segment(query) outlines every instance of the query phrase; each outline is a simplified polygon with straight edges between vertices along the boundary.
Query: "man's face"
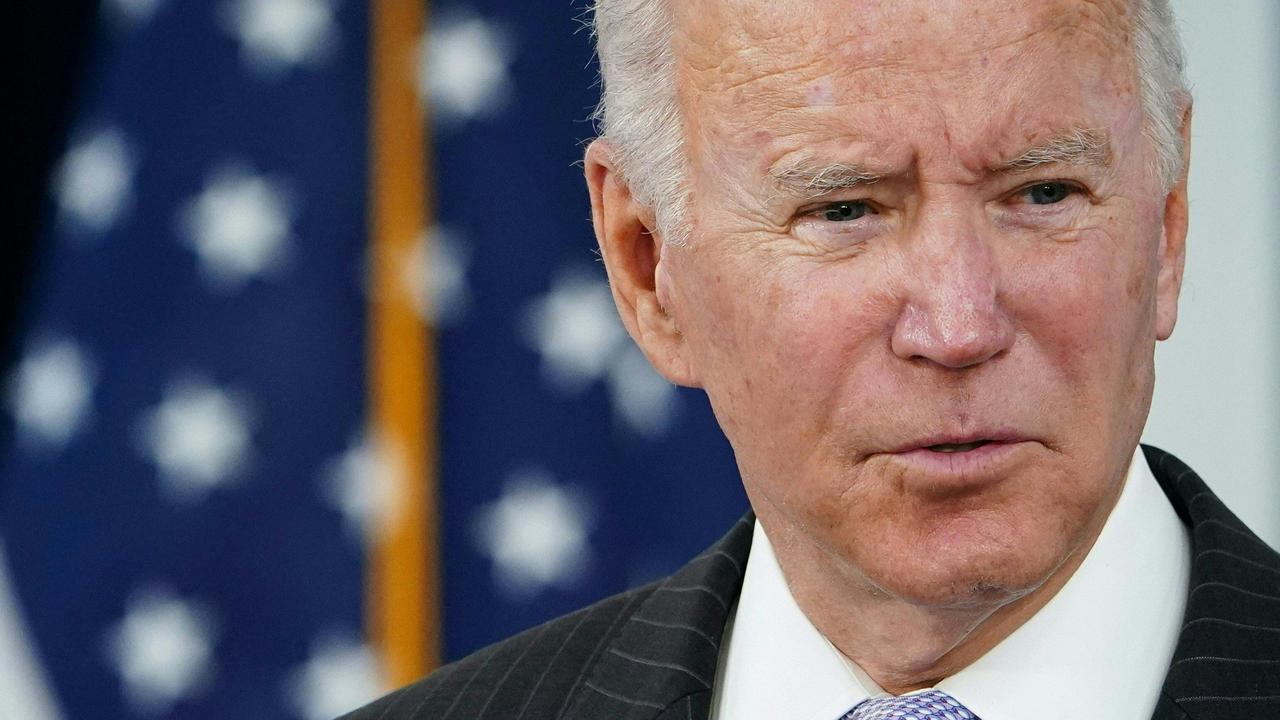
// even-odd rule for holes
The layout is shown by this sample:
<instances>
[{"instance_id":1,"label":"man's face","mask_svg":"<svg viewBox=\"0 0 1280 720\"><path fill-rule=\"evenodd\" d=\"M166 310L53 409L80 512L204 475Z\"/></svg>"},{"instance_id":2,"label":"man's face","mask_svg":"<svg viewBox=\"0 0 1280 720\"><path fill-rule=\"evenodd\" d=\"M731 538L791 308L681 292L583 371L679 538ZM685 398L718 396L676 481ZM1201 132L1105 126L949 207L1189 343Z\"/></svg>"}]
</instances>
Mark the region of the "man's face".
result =
<instances>
[{"instance_id":1,"label":"man's face","mask_svg":"<svg viewBox=\"0 0 1280 720\"><path fill-rule=\"evenodd\" d=\"M915 604L944 606L1022 594L1037 587L1094 535L1114 502L1150 405L1153 343L1172 332L1181 268L1180 196L1167 204L1143 126L1124 2L911 0L856 2L689 0L678 2L676 50L692 180L691 237L686 246L664 248L657 274L657 296L678 327L691 382L703 386L732 445L751 501L784 560L835 573Z\"/></svg>"}]
</instances>

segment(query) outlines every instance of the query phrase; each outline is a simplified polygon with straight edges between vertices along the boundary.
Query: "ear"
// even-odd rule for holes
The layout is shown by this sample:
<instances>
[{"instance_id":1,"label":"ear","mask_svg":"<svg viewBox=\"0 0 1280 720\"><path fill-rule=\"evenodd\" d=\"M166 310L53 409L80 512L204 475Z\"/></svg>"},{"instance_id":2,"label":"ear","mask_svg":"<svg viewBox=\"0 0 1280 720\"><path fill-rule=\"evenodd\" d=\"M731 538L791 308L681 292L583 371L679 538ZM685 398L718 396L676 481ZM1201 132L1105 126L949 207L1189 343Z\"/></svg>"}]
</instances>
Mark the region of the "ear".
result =
<instances>
[{"instance_id":1,"label":"ear","mask_svg":"<svg viewBox=\"0 0 1280 720\"><path fill-rule=\"evenodd\" d=\"M1179 181L1166 197L1165 203L1156 292L1156 334L1158 340L1164 340L1171 336L1177 319L1179 297L1182 285L1185 262L1188 227L1188 210L1187 183L1191 146L1190 132L1192 111L1189 103L1183 114L1180 130L1183 149L1181 173Z\"/></svg>"},{"instance_id":2,"label":"ear","mask_svg":"<svg viewBox=\"0 0 1280 720\"><path fill-rule=\"evenodd\" d=\"M628 332L653 365L667 380L677 385L697 386L698 382L687 357L688 348L674 318L669 312L670 292L662 240L655 231L652 211L634 201L625 181L618 172L612 158L612 149L606 140L598 139L591 143L585 154L584 169L591 200L593 226L608 275L611 289L618 311Z\"/></svg>"}]
</instances>

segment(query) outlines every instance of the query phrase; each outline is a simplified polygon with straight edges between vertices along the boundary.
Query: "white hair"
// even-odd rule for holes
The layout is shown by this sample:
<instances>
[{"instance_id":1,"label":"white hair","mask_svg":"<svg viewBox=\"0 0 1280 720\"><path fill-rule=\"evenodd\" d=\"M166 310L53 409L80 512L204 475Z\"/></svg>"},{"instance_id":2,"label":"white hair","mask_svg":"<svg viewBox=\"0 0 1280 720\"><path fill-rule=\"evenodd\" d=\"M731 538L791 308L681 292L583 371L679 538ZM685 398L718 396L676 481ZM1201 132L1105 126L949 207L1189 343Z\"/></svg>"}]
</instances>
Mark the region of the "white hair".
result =
<instances>
[{"instance_id":1,"label":"white hair","mask_svg":"<svg viewBox=\"0 0 1280 720\"><path fill-rule=\"evenodd\" d=\"M592 21L601 73L601 98L594 115L600 135L611 143L615 167L638 202L651 209L664 242L680 244L688 237L687 211L690 200L689 173L672 43L674 19L667 0L594 0ZM1180 180L1184 167L1184 149L1180 131L1183 114L1191 101L1184 75L1184 53L1169 0L1133 0L1136 5L1132 20L1133 52L1145 116L1145 133L1156 152L1153 169L1166 193Z\"/></svg>"},{"instance_id":2,"label":"white hair","mask_svg":"<svg viewBox=\"0 0 1280 720\"><path fill-rule=\"evenodd\" d=\"M654 211L657 227L665 242L682 242L687 235L686 211L689 199L688 170L672 43L674 21L666 0L596 0L593 10L593 26L601 74L601 98L594 115L601 136L611 143L615 168L627 184L634 199Z\"/></svg>"},{"instance_id":3,"label":"white hair","mask_svg":"<svg viewBox=\"0 0 1280 720\"><path fill-rule=\"evenodd\" d=\"M1145 133L1156 153L1155 171L1162 184L1162 188L1166 193L1178 183L1185 171L1185 149L1181 131L1184 113L1189 109L1191 98L1185 75L1185 54L1169 0L1135 0L1137 5L1133 18L1133 50L1145 117Z\"/></svg>"}]
</instances>

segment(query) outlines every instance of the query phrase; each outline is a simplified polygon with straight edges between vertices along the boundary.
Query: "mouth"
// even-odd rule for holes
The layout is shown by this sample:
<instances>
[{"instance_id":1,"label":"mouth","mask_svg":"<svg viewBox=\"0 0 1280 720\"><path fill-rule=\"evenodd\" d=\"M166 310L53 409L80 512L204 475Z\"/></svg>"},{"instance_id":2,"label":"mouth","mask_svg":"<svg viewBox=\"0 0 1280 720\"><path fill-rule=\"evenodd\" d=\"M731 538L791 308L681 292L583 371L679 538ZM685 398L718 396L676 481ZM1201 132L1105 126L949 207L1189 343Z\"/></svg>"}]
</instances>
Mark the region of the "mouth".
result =
<instances>
[{"instance_id":1,"label":"mouth","mask_svg":"<svg viewBox=\"0 0 1280 720\"><path fill-rule=\"evenodd\" d=\"M934 452L950 454L968 452L984 446L996 441L983 439L969 442L957 443L939 443L931 445L925 447L925 449Z\"/></svg>"},{"instance_id":2,"label":"mouth","mask_svg":"<svg viewBox=\"0 0 1280 720\"><path fill-rule=\"evenodd\" d=\"M936 434L917 438L887 449L886 453L898 455L918 453L933 453L951 455L965 454L983 450L996 450L1003 446L1017 445L1031 439L1014 431L990 429L963 434Z\"/></svg>"},{"instance_id":3,"label":"mouth","mask_svg":"<svg viewBox=\"0 0 1280 720\"><path fill-rule=\"evenodd\" d=\"M935 491L952 492L959 489L983 486L1000 480L1029 458L1037 442L1018 433L990 430L964 435L938 435L916 439L893 449L884 454L889 461L908 471L904 478L914 478L910 482Z\"/></svg>"}]
</instances>

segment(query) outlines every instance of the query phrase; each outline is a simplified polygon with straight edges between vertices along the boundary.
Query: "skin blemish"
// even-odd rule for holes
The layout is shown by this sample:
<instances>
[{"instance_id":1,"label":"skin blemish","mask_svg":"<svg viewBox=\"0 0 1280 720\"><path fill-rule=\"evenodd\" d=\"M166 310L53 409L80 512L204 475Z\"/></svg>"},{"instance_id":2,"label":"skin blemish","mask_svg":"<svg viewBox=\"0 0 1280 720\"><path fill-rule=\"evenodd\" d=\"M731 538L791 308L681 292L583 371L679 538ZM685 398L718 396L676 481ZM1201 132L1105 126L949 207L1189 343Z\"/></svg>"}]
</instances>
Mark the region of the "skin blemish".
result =
<instances>
[{"instance_id":1,"label":"skin blemish","mask_svg":"<svg viewBox=\"0 0 1280 720\"><path fill-rule=\"evenodd\" d=\"M809 84L806 95L807 104L811 107L819 107L834 105L834 86L833 82L829 76L824 76Z\"/></svg>"}]
</instances>

